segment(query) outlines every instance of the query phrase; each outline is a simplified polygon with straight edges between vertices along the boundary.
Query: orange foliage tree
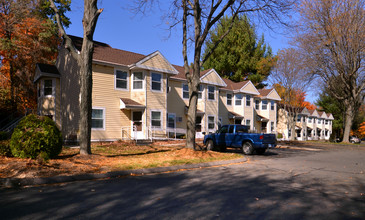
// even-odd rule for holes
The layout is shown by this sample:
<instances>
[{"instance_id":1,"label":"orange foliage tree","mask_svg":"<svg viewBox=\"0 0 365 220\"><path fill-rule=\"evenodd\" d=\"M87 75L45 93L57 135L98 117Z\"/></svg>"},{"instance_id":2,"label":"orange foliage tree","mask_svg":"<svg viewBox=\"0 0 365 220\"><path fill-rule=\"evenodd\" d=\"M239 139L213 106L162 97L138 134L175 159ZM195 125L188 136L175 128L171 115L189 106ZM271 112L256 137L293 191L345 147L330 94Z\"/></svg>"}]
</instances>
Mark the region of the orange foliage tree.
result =
<instances>
[{"instance_id":1,"label":"orange foliage tree","mask_svg":"<svg viewBox=\"0 0 365 220\"><path fill-rule=\"evenodd\" d=\"M0 80L1 84L0 91L0 108L2 112L23 112L28 109L36 109L36 89L33 83L36 63L40 62L45 63L53 63L57 55L57 48L60 39L57 34L57 29L53 22L45 16L42 16L39 12L39 5L33 1L14 1L0 0Z\"/></svg>"}]
</instances>

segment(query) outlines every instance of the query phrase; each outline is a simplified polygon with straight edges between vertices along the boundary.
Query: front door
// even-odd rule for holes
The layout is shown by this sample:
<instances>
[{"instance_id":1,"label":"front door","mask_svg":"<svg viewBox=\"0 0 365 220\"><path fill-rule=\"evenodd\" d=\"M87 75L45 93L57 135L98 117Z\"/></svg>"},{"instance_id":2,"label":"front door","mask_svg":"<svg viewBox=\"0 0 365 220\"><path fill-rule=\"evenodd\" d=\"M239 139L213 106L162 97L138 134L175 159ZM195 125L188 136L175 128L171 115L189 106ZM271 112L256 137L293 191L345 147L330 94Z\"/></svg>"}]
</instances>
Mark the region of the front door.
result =
<instances>
[{"instance_id":1,"label":"front door","mask_svg":"<svg viewBox=\"0 0 365 220\"><path fill-rule=\"evenodd\" d=\"M143 139L144 137L142 127L142 111L133 111L132 114L132 134L133 138L139 139Z\"/></svg>"}]
</instances>

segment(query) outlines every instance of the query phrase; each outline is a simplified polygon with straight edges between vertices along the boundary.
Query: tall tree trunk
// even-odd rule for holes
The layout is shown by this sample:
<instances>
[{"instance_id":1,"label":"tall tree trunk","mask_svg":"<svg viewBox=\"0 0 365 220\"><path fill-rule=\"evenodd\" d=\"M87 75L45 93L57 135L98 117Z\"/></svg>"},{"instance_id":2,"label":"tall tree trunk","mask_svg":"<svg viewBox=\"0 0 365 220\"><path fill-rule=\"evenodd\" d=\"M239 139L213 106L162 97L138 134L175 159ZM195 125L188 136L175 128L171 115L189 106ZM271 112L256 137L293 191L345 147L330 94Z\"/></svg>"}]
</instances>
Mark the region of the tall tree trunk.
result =
<instances>
[{"instance_id":1,"label":"tall tree trunk","mask_svg":"<svg viewBox=\"0 0 365 220\"><path fill-rule=\"evenodd\" d=\"M80 93L80 121L79 125L80 137L80 155L87 155L91 154L91 149L90 145L91 137L91 126L92 103L92 66L90 61L90 57L88 56L87 52L83 50L81 56L85 58L81 59L82 64L80 67L80 76L81 74L80 81L81 86ZM92 45L88 45L89 50L93 48Z\"/></svg>"},{"instance_id":2,"label":"tall tree trunk","mask_svg":"<svg viewBox=\"0 0 365 220\"><path fill-rule=\"evenodd\" d=\"M196 134L196 120L197 102L197 95L192 95L189 100L188 116L187 121L187 129L186 144L186 148L195 149L195 144L196 144L195 140Z\"/></svg>"},{"instance_id":3,"label":"tall tree trunk","mask_svg":"<svg viewBox=\"0 0 365 220\"><path fill-rule=\"evenodd\" d=\"M344 131L343 142L348 143L353 120L355 114L353 106L350 103L349 105L345 105L347 106L345 114L344 123Z\"/></svg>"}]
</instances>

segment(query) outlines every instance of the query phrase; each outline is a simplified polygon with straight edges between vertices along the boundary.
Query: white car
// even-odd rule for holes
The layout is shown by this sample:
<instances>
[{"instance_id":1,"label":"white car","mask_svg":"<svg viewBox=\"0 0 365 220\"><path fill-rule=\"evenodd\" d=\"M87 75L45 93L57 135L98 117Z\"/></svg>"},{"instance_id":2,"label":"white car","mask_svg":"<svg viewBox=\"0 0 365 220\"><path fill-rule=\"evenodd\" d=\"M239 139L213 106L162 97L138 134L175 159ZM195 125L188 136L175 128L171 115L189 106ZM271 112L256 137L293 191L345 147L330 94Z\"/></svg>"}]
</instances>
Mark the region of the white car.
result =
<instances>
[{"instance_id":1,"label":"white car","mask_svg":"<svg viewBox=\"0 0 365 220\"><path fill-rule=\"evenodd\" d=\"M361 143L361 140L355 136L350 136L349 139L350 143L354 143L358 144Z\"/></svg>"}]
</instances>

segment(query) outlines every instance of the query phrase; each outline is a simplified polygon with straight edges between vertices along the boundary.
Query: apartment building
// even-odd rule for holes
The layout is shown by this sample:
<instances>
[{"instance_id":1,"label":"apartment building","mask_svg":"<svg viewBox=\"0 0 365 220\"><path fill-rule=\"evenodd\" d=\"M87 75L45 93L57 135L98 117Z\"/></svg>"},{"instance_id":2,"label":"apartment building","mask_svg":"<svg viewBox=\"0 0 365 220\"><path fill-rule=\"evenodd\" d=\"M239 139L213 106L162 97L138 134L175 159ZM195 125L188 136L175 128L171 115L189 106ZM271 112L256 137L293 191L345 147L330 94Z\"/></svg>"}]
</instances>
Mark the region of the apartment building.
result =
<instances>
[{"instance_id":1,"label":"apartment building","mask_svg":"<svg viewBox=\"0 0 365 220\"><path fill-rule=\"evenodd\" d=\"M301 141L312 140L329 140L330 136L332 132L332 123L334 119L332 114L330 113L321 112L316 110L309 110L306 108L296 108L287 105L279 104L278 115L278 119L277 132L282 134L284 140L288 140L292 139L291 135L294 133L290 130L294 127L289 125L294 122L295 126L294 139Z\"/></svg>"},{"instance_id":2,"label":"apartment building","mask_svg":"<svg viewBox=\"0 0 365 220\"><path fill-rule=\"evenodd\" d=\"M95 42L93 61L92 128L91 139L95 141L104 140L104 141L124 139L147 139L153 137L165 138L170 137L182 136L186 135L187 113L189 102L189 88L182 66L173 65L158 51L145 55L112 48L107 43ZM278 121L277 116L279 96L275 89L265 89L257 90L251 81L235 82L223 78L213 69L201 71L196 120L196 138L203 138L203 132L207 133L214 132L223 124L241 124L248 125L254 132L276 133ZM76 62L65 48L61 48L55 65L38 64L34 81L38 89L38 114L51 116L60 127L65 139L77 139L78 133L80 87L79 82L79 69ZM82 38L71 36L76 48L80 49L82 42Z\"/></svg>"}]
</instances>

